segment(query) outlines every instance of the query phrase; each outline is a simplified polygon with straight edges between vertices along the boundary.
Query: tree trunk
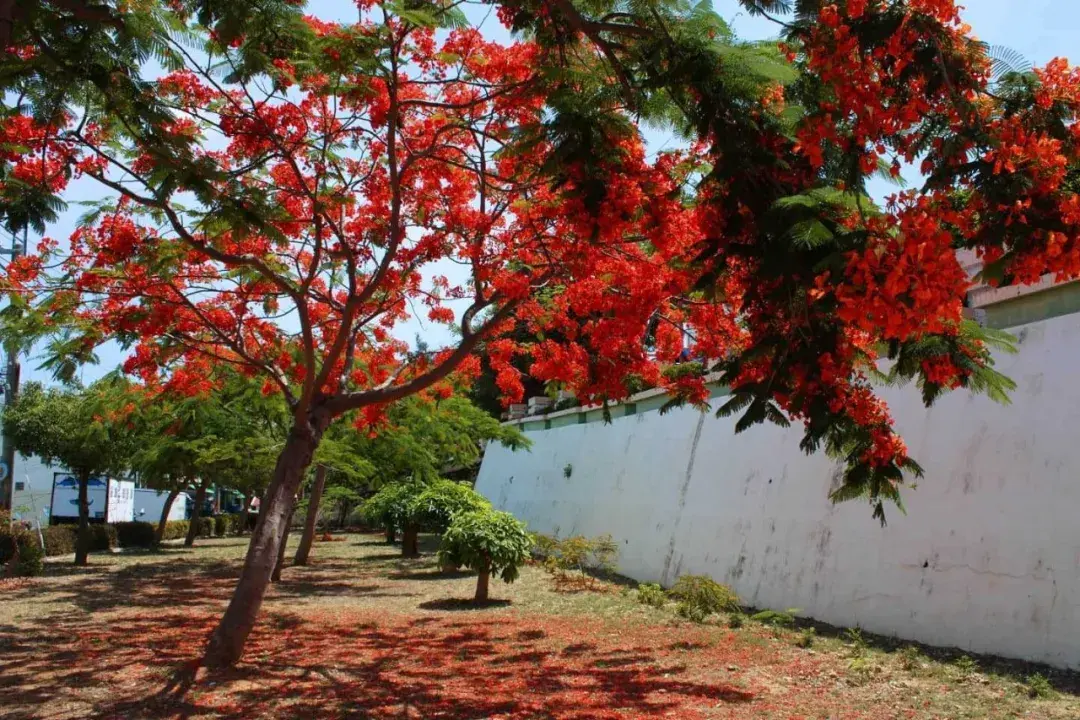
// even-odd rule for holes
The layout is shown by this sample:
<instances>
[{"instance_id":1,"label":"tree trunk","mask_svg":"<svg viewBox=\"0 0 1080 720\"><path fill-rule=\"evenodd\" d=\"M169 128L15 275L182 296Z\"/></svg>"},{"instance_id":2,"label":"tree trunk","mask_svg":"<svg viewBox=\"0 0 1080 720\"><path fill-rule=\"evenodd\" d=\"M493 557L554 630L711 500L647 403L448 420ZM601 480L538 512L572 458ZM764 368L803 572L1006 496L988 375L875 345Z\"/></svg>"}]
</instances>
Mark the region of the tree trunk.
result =
<instances>
[{"instance_id":1,"label":"tree trunk","mask_svg":"<svg viewBox=\"0 0 1080 720\"><path fill-rule=\"evenodd\" d=\"M310 552L313 543L319 512L319 507L326 480L327 470L326 466L320 465L316 471L316 476L309 497L304 529L294 560L294 565L307 565Z\"/></svg>"},{"instance_id":2,"label":"tree trunk","mask_svg":"<svg viewBox=\"0 0 1080 720\"><path fill-rule=\"evenodd\" d=\"M385 529L386 540L387 544L394 544L396 537L396 530L392 525L388 525Z\"/></svg>"},{"instance_id":3,"label":"tree trunk","mask_svg":"<svg viewBox=\"0 0 1080 720\"><path fill-rule=\"evenodd\" d=\"M279 582L281 578L281 573L283 568L287 545L288 538L290 534L291 527L295 509L295 499L294 504L288 515L285 525L284 531L282 536L274 569L271 575L271 582Z\"/></svg>"},{"instance_id":4,"label":"tree trunk","mask_svg":"<svg viewBox=\"0 0 1080 720\"><path fill-rule=\"evenodd\" d=\"M79 477L78 505L79 516L74 565L79 566L84 566L88 564L88 558L90 542L88 485L89 475L84 474Z\"/></svg>"},{"instance_id":5,"label":"tree trunk","mask_svg":"<svg viewBox=\"0 0 1080 720\"><path fill-rule=\"evenodd\" d=\"M486 602L489 597L489 591L490 569L486 564L480 571L478 575L476 590L474 602Z\"/></svg>"},{"instance_id":6,"label":"tree trunk","mask_svg":"<svg viewBox=\"0 0 1080 720\"><path fill-rule=\"evenodd\" d=\"M295 500L296 493L328 422L327 418L317 423L304 422L294 425L277 462L272 480L265 494L236 589L227 609L209 641L204 659L205 667L216 668L232 666L241 657L247 639L253 627L270 579L281 546L282 536Z\"/></svg>"},{"instance_id":7,"label":"tree trunk","mask_svg":"<svg viewBox=\"0 0 1080 720\"><path fill-rule=\"evenodd\" d=\"M155 535L155 544L160 545L164 538L164 534L171 509L180 492L179 488L170 491L165 501L157 529Z\"/></svg>"},{"instance_id":8,"label":"tree trunk","mask_svg":"<svg viewBox=\"0 0 1080 720\"><path fill-rule=\"evenodd\" d=\"M209 481L205 479L201 481L196 490L194 501L194 505L191 516L187 535L184 543L185 547L192 547L198 534L199 524Z\"/></svg>"},{"instance_id":9,"label":"tree trunk","mask_svg":"<svg viewBox=\"0 0 1080 720\"><path fill-rule=\"evenodd\" d=\"M402 557L415 557L419 556L418 543L418 531L416 527L412 525L406 525L403 531L402 552Z\"/></svg>"},{"instance_id":10,"label":"tree trunk","mask_svg":"<svg viewBox=\"0 0 1080 720\"><path fill-rule=\"evenodd\" d=\"M250 521L250 507L254 494L252 493L247 493L244 497L244 504L242 514L242 522L238 530L237 534L242 535L247 532Z\"/></svg>"}]
</instances>

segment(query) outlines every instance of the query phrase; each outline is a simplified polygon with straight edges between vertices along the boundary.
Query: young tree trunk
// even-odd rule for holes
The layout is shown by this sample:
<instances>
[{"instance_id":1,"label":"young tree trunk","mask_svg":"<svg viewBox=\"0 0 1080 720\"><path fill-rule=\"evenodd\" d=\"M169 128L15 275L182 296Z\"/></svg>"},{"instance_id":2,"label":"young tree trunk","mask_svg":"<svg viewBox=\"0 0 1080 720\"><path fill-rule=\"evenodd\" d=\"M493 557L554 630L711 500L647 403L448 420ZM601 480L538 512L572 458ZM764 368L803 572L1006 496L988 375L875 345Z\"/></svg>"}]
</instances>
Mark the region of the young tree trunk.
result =
<instances>
[{"instance_id":1,"label":"young tree trunk","mask_svg":"<svg viewBox=\"0 0 1080 720\"><path fill-rule=\"evenodd\" d=\"M164 538L164 534L171 509L175 501L181 491L177 488L170 491L165 501L155 535L155 544L160 545Z\"/></svg>"},{"instance_id":2,"label":"young tree trunk","mask_svg":"<svg viewBox=\"0 0 1080 720\"><path fill-rule=\"evenodd\" d=\"M278 459L273 476L260 507L260 511L235 592L219 624L210 638L204 658L205 667L216 668L232 666L241 656L247 639L253 627L278 556L284 531L299 486L329 419L325 419L315 423L308 421L295 424Z\"/></svg>"},{"instance_id":3,"label":"young tree trunk","mask_svg":"<svg viewBox=\"0 0 1080 720\"><path fill-rule=\"evenodd\" d=\"M419 556L418 543L418 529L412 525L406 525L403 530L402 549L402 557L415 557Z\"/></svg>"},{"instance_id":4,"label":"young tree trunk","mask_svg":"<svg viewBox=\"0 0 1080 720\"><path fill-rule=\"evenodd\" d=\"M192 547L198 532L198 528L208 486L209 480L205 479L200 481L195 494L194 503L187 535L184 543L185 547Z\"/></svg>"},{"instance_id":5,"label":"young tree trunk","mask_svg":"<svg viewBox=\"0 0 1080 720\"><path fill-rule=\"evenodd\" d=\"M478 575L476 590L474 602L486 602L489 597L489 591L490 569L487 564L480 571Z\"/></svg>"},{"instance_id":6,"label":"young tree trunk","mask_svg":"<svg viewBox=\"0 0 1080 720\"><path fill-rule=\"evenodd\" d=\"M308 506L303 533L294 560L294 565L306 565L308 560L313 541L319 514L319 507L326 481L327 469L323 464L317 467L315 479L308 500Z\"/></svg>"},{"instance_id":7,"label":"young tree trunk","mask_svg":"<svg viewBox=\"0 0 1080 720\"><path fill-rule=\"evenodd\" d=\"M274 569L271 575L271 582L279 582L281 578L281 573L283 568L287 545L288 538L290 534L295 508L295 503L288 515L285 525L284 531L282 536Z\"/></svg>"},{"instance_id":8,"label":"young tree trunk","mask_svg":"<svg viewBox=\"0 0 1080 720\"><path fill-rule=\"evenodd\" d=\"M78 566L84 566L88 564L88 557L90 544L88 487L89 477L86 473L79 476L78 506L79 517L74 564Z\"/></svg>"},{"instance_id":9,"label":"young tree trunk","mask_svg":"<svg viewBox=\"0 0 1080 720\"><path fill-rule=\"evenodd\" d=\"M250 519L250 507L254 494L252 493L247 493L244 497L244 502L242 514L242 522L238 530L238 535L242 535L247 532Z\"/></svg>"},{"instance_id":10,"label":"young tree trunk","mask_svg":"<svg viewBox=\"0 0 1080 720\"><path fill-rule=\"evenodd\" d=\"M396 537L396 530L392 525L388 525L385 530L386 540L387 544L394 544Z\"/></svg>"}]
</instances>

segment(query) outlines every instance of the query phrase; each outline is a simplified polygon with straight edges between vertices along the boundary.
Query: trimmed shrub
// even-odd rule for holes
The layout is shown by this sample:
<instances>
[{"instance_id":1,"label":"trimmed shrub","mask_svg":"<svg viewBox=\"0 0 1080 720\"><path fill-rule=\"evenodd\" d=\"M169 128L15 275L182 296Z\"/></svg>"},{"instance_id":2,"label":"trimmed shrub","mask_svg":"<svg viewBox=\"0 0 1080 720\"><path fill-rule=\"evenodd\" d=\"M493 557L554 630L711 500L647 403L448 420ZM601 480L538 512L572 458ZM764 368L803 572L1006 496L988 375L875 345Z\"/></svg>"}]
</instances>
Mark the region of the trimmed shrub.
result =
<instances>
[{"instance_id":1,"label":"trimmed shrub","mask_svg":"<svg viewBox=\"0 0 1080 720\"><path fill-rule=\"evenodd\" d=\"M75 553L77 526L68 524L45 527L41 528L45 543L46 556L57 556Z\"/></svg>"},{"instance_id":2,"label":"trimmed shrub","mask_svg":"<svg viewBox=\"0 0 1080 720\"><path fill-rule=\"evenodd\" d=\"M196 535L199 537L213 537L214 531L215 521L213 517L200 517L198 520L198 527Z\"/></svg>"},{"instance_id":3,"label":"trimmed shrub","mask_svg":"<svg viewBox=\"0 0 1080 720\"><path fill-rule=\"evenodd\" d=\"M118 523L114 524L118 542L120 547L126 547L149 548L154 546L155 542L156 526L150 522L137 521Z\"/></svg>"},{"instance_id":4,"label":"trimmed shrub","mask_svg":"<svg viewBox=\"0 0 1080 720\"><path fill-rule=\"evenodd\" d=\"M699 621L711 614L726 611L736 611L740 608L738 597L732 589L704 575L684 575L678 579L672 588L668 590L668 595L679 602L679 613L690 620Z\"/></svg>"},{"instance_id":5,"label":"trimmed shrub","mask_svg":"<svg viewBox=\"0 0 1080 720\"><path fill-rule=\"evenodd\" d=\"M214 534L219 537L224 537L229 534L230 522L226 515L218 515L213 518L214 526Z\"/></svg>"},{"instance_id":6,"label":"trimmed shrub","mask_svg":"<svg viewBox=\"0 0 1080 720\"><path fill-rule=\"evenodd\" d=\"M176 521L167 521L163 536L163 540L181 539L186 537L189 527L189 521L185 520L180 520Z\"/></svg>"},{"instance_id":7,"label":"trimmed shrub","mask_svg":"<svg viewBox=\"0 0 1080 720\"><path fill-rule=\"evenodd\" d=\"M113 524L91 524L89 528L91 536L90 551L106 551L119 546L117 530Z\"/></svg>"},{"instance_id":8,"label":"trimmed shrub","mask_svg":"<svg viewBox=\"0 0 1080 720\"><path fill-rule=\"evenodd\" d=\"M11 524L6 513L0 513L0 569L5 569L9 576L29 577L44 574L44 552L40 546L39 539L34 531L23 523ZM15 564L9 567L9 565L14 558Z\"/></svg>"}]
</instances>

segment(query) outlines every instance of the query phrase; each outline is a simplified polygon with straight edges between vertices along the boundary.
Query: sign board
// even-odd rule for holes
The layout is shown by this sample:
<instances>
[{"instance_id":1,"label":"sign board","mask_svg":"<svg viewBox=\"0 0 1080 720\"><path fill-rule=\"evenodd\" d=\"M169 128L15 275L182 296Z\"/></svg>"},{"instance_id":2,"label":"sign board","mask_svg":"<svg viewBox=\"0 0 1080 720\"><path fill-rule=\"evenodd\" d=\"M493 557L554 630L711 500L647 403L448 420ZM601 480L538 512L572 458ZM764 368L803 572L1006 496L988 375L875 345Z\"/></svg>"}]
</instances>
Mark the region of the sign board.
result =
<instances>
[{"instance_id":1,"label":"sign board","mask_svg":"<svg viewBox=\"0 0 1080 720\"><path fill-rule=\"evenodd\" d=\"M52 517L63 518L78 518L79 512L79 483L76 477L67 473L55 473L51 511ZM107 499L108 479L101 477L93 477L89 479L88 488L89 518L104 519L107 506Z\"/></svg>"},{"instance_id":2,"label":"sign board","mask_svg":"<svg viewBox=\"0 0 1080 720\"><path fill-rule=\"evenodd\" d=\"M106 520L110 523L125 522L131 522L134 518L135 494L135 487L134 482L108 479L108 495Z\"/></svg>"}]
</instances>

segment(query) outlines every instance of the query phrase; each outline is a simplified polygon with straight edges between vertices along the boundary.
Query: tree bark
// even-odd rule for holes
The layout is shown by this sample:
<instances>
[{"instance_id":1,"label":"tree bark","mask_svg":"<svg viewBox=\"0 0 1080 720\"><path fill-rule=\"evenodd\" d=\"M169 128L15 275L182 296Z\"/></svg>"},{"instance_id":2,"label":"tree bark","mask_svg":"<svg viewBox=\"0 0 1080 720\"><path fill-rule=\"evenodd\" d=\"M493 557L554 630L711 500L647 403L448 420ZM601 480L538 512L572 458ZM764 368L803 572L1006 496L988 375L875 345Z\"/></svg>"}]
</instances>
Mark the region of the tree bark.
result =
<instances>
[{"instance_id":1,"label":"tree bark","mask_svg":"<svg viewBox=\"0 0 1080 720\"><path fill-rule=\"evenodd\" d=\"M418 543L418 529L412 525L406 525L403 530L402 549L402 557L415 557L419 556Z\"/></svg>"},{"instance_id":2,"label":"tree bark","mask_svg":"<svg viewBox=\"0 0 1080 720\"><path fill-rule=\"evenodd\" d=\"M396 537L396 530L392 525L388 525L385 529L386 540L387 544L394 544Z\"/></svg>"},{"instance_id":3,"label":"tree bark","mask_svg":"<svg viewBox=\"0 0 1080 720\"><path fill-rule=\"evenodd\" d=\"M327 468L323 464L317 467L315 479L308 500L308 506L303 533L294 560L294 565L307 565L319 515L319 507L327 476Z\"/></svg>"},{"instance_id":4,"label":"tree bark","mask_svg":"<svg viewBox=\"0 0 1080 720\"><path fill-rule=\"evenodd\" d=\"M160 545L164 538L164 534L171 509L180 492L179 488L170 490L163 507L161 515L155 535L155 544Z\"/></svg>"},{"instance_id":5,"label":"tree bark","mask_svg":"<svg viewBox=\"0 0 1080 720\"><path fill-rule=\"evenodd\" d=\"M486 602L489 597L489 591L490 569L486 564L480 571L478 575L476 590L474 602Z\"/></svg>"},{"instance_id":6,"label":"tree bark","mask_svg":"<svg viewBox=\"0 0 1080 720\"><path fill-rule=\"evenodd\" d=\"M291 431L277 462L272 480L266 492L235 592L219 624L211 636L204 658L204 665L211 668L229 667L239 660L260 608L281 546L282 536L295 500L296 492L329 420L320 417L316 422L310 418L305 422L297 422Z\"/></svg>"},{"instance_id":7,"label":"tree bark","mask_svg":"<svg viewBox=\"0 0 1080 720\"><path fill-rule=\"evenodd\" d=\"M90 542L88 485L89 479L89 474L80 474L79 479L78 504L79 516L74 565L79 566L87 566L88 558Z\"/></svg>"},{"instance_id":8,"label":"tree bark","mask_svg":"<svg viewBox=\"0 0 1080 720\"><path fill-rule=\"evenodd\" d=\"M288 538L290 534L295 508L295 500L294 506L289 513L285 525L284 531L282 536L274 569L271 575L271 582L279 582L281 578L281 573L283 568L287 545Z\"/></svg>"},{"instance_id":9,"label":"tree bark","mask_svg":"<svg viewBox=\"0 0 1080 720\"><path fill-rule=\"evenodd\" d=\"M195 493L194 504L187 535L184 543L185 547L192 547L198 534L198 527L207 490L209 480L205 479L200 481Z\"/></svg>"}]
</instances>

